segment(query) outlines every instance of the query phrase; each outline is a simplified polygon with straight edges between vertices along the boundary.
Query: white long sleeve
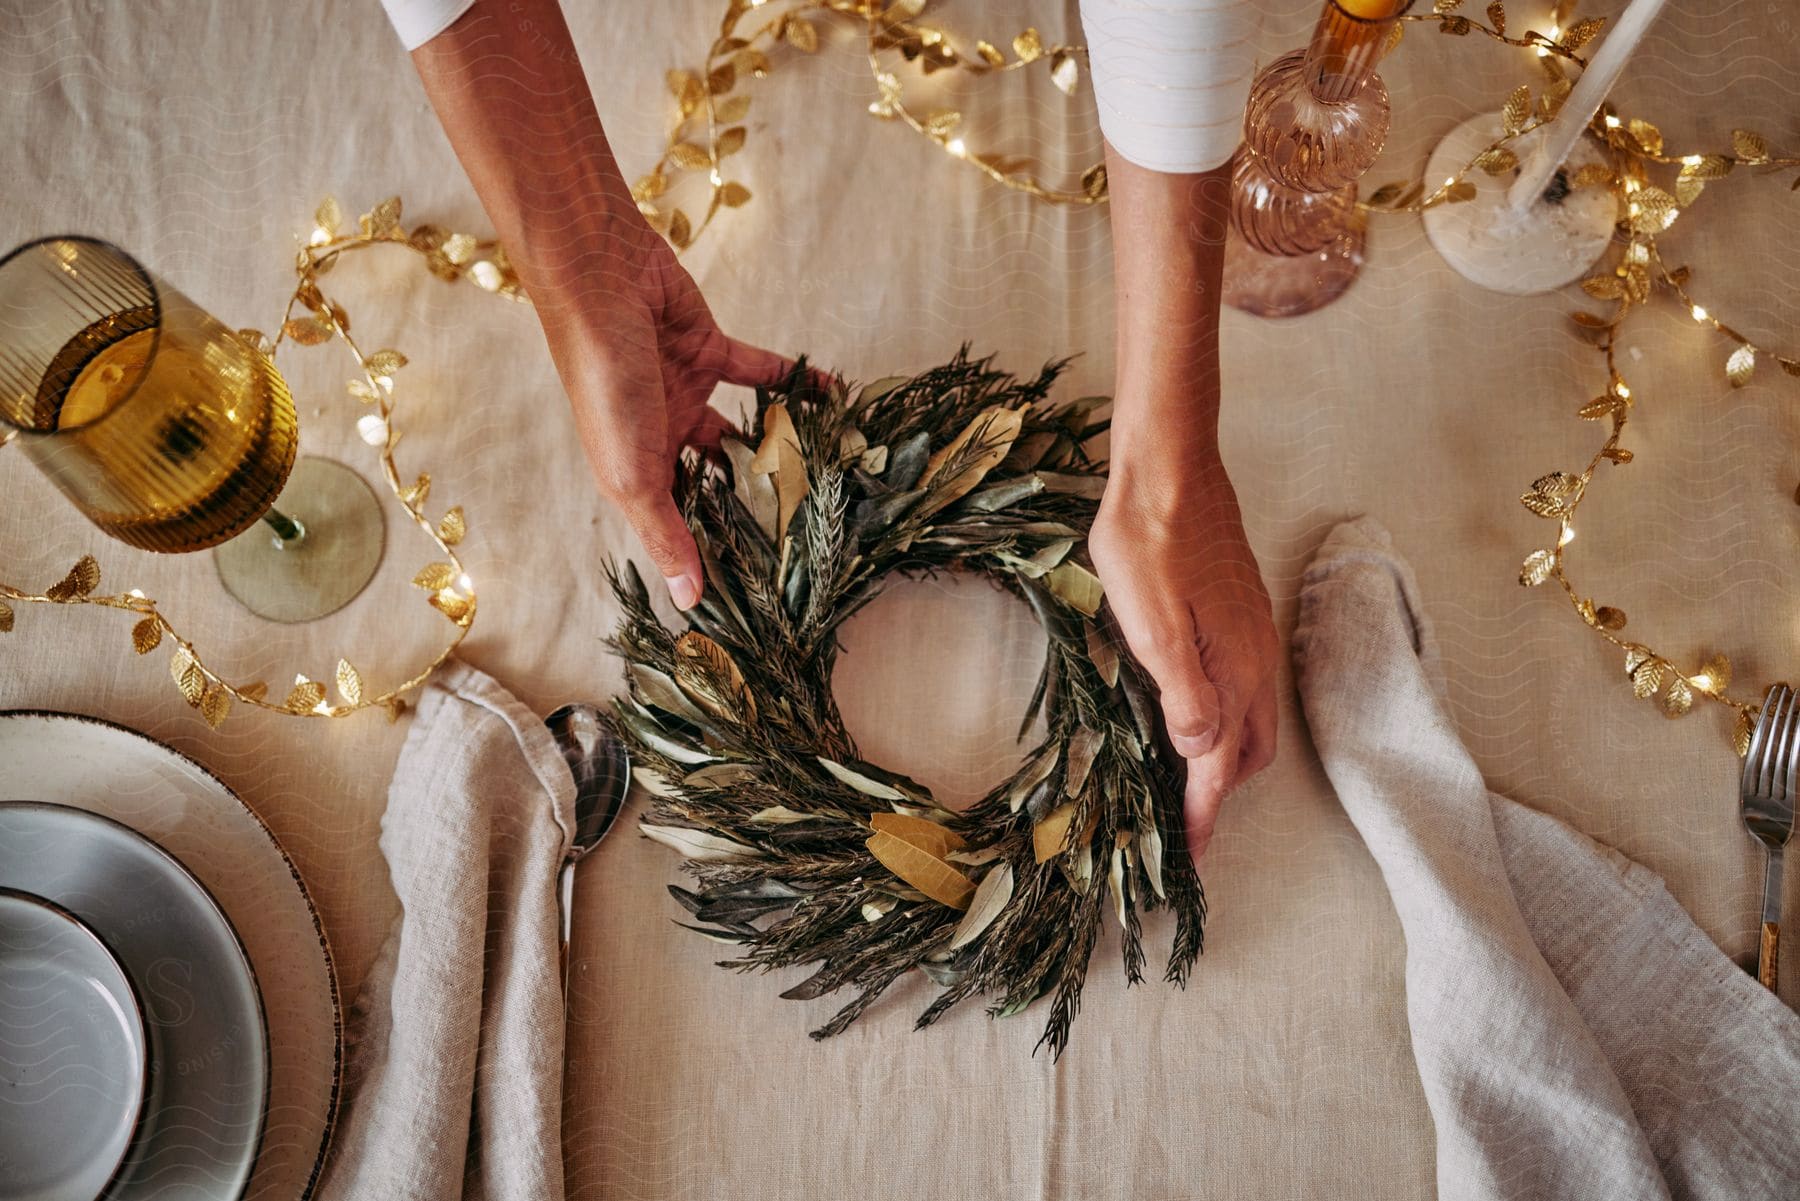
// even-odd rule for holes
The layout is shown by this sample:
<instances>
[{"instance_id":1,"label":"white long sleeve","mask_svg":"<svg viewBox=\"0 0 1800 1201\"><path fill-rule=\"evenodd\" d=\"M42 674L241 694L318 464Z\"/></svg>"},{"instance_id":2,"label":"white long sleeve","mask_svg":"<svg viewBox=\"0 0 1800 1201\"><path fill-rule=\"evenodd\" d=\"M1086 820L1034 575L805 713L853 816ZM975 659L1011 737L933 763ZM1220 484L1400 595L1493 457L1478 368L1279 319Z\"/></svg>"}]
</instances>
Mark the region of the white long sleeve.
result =
<instances>
[{"instance_id":1,"label":"white long sleeve","mask_svg":"<svg viewBox=\"0 0 1800 1201\"><path fill-rule=\"evenodd\" d=\"M412 51L444 30L473 5L474 0L382 0L385 10L407 51Z\"/></svg>"},{"instance_id":2,"label":"white long sleeve","mask_svg":"<svg viewBox=\"0 0 1800 1201\"><path fill-rule=\"evenodd\" d=\"M1079 0L1101 129L1114 149L1132 163L1147 169L1173 173L1205 172L1227 161L1241 140L1242 113L1255 67L1261 12L1257 0Z\"/></svg>"}]
</instances>

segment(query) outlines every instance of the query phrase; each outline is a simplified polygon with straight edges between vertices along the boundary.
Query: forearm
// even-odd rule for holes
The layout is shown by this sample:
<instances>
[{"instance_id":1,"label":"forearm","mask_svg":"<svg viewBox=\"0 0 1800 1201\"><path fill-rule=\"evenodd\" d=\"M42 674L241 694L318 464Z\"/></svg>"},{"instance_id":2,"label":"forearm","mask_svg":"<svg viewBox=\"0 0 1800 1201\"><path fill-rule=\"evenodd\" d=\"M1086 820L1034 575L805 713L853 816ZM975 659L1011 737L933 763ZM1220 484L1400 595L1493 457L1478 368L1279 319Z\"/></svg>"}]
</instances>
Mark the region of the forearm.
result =
<instances>
[{"instance_id":1,"label":"forearm","mask_svg":"<svg viewBox=\"0 0 1800 1201\"><path fill-rule=\"evenodd\" d=\"M427 93L472 184L549 331L574 321L606 293L608 276L620 268L617 238L648 233L615 162L557 0L481 0L454 24L411 52Z\"/></svg>"},{"instance_id":2,"label":"forearm","mask_svg":"<svg viewBox=\"0 0 1800 1201\"><path fill-rule=\"evenodd\" d=\"M1111 439L1115 471L1131 471L1148 457L1216 455L1220 386L1218 335L1221 287L1229 190L1229 164L1200 174L1178 174L1149 170L1132 163L1108 145L1107 161L1115 262L1117 384Z\"/></svg>"}]
</instances>

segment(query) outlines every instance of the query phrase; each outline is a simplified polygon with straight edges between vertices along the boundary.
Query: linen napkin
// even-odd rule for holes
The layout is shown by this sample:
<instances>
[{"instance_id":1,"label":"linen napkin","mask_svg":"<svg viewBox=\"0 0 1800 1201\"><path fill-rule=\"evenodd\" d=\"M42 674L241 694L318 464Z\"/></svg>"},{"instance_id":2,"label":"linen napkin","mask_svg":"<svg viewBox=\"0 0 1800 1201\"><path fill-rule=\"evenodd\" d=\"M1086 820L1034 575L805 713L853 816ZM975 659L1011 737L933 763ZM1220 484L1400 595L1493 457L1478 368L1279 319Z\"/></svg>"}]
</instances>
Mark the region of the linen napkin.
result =
<instances>
[{"instance_id":1,"label":"linen napkin","mask_svg":"<svg viewBox=\"0 0 1800 1201\"><path fill-rule=\"evenodd\" d=\"M1377 522L1360 517L1334 528L1304 575L1294 647L1300 694L1313 741L1339 797L1384 874L1405 934L1407 1009L1414 1052L1437 1135L1437 1187L1444 1198L1800 1198L1800 1018L1729 960L1694 924L1654 874L1557 820L1489 791L1446 714L1441 660L1411 572Z\"/></svg>"},{"instance_id":2,"label":"linen napkin","mask_svg":"<svg viewBox=\"0 0 1800 1201\"><path fill-rule=\"evenodd\" d=\"M544 723L488 676L453 660L425 687L391 782L380 842L402 910L352 1010L346 1034L350 1049L340 1121L317 1196L325 1201L557 1201L564 1195L560 1129L565 1025L559 974L558 867L570 845L575 791L571 774Z\"/></svg>"}]
</instances>

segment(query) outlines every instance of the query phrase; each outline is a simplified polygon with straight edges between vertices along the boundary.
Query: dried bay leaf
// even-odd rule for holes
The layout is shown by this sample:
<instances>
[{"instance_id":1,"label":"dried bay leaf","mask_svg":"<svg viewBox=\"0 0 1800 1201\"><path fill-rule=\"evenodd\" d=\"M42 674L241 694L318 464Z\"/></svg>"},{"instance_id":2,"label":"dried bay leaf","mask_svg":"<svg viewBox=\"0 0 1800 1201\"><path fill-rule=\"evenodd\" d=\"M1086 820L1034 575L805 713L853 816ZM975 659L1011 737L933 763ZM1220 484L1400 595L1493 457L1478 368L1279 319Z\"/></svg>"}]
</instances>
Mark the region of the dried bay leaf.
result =
<instances>
[{"instance_id":1,"label":"dried bay leaf","mask_svg":"<svg viewBox=\"0 0 1800 1201\"><path fill-rule=\"evenodd\" d=\"M967 909L975 891L974 883L944 860L890 833L877 830L865 842L873 857L897 877L939 903L958 910Z\"/></svg>"},{"instance_id":2,"label":"dried bay leaf","mask_svg":"<svg viewBox=\"0 0 1800 1201\"><path fill-rule=\"evenodd\" d=\"M733 488L737 498L771 542L775 541L780 509L774 483L769 474L754 468L755 453L745 443L734 437L726 436L721 439L721 444L732 466Z\"/></svg>"},{"instance_id":3,"label":"dried bay leaf","mask_svg":"<svg viewBox=\"0 0 1800 1201\"><path fill-rule=\"evenodd\" d=\"M1003 863L990 870L976 889L968 909L956 928L948 948L954 950L973 942L997 919L1011 900L1014 886L1014 873L1011 863Z\"/></svg>"},{"instance_id":4,"label":"dried bay leaf","mask_svg":"<svg viewBox=\"0 0 1800 1201\"><path fill-rule=\"evenodd\" d=\"M1028 796L1042 784L1054 770L1061 758L1062 746L1060 742L1054 742L1047 745L1030 764L1015 777L1008 791L1009 806L1012 812L1018 812Z\"/></svg>"},{"instance_id":5,"label":"dried bay leaf","mask_svg":"<svg viewBox=\"0 0 1800 1201\"><path fill-rule=\"evenodd\" d=\"M741 670L723 647L698 631L690 630L676 638L674 681L694 702L713 716L734 721L754 721L756 714L756 707Z\"/></svg>"},{"instance_id":6,"label":"dried bay leaf","mask_svg":"<svg viewBox=\"0 0 1800 1201\"><path fill-rule=\"evenodd\" d=\"M673 715L701 722L707 720L702 712L667 674L641 663L633 662L627 665L627 674L640 700Z\"/></svg>"},{"instance_id":7,"label":"dried bay leaf","mask_svg":"<svg viewBox=\"0 0 1800 1201\"><path fill-rule=\"evenodd\" d=\"M1064 794L1072 798L1079 796L1086 782L1098 752L1104 742L1104 736L1099 732L1085 725L1079 725L1069 739L1067 753L1067 768L1065 773Z\"/></svg>"},{"instance_id":8,"label":"dried bay leaf","mask_svg":"<svg viewBox=\"0 0 1800 1201\"><path fill-rule=\"evenodd\" d=\"M758 777L757 770L745 764L735 763L714 763L683 776L682 783L687 786L717 788L735 788L755 781Z\"/></svg>"},{"instance_id":9,"label":"dried bay leaf","mask_svg":"<svg viewBox=\"0 0 1800 1201\"><path fill-rule=\"evenodd\" d=\"M954 831L931 819L902 813L876 813L871 816L869 824L872 830L886 833L910 843L940 858L945 857L949 852L966 850L966 840Z\"/></svg>"},{"instance_id":10,"label":"dried bay leaf","mask_svg":"<svg viewBox=\"0 0 1800 1201\"><path fill-rule=\"evenodd\" d=\"M1119 676L1120 662L1118 654L1104 630L1092 623L1085 623L1087 653L1102 681L1110 688L1116 685Z\"/></svg>"},{"instance_id":11,"label":"dried bay leaf","mask_svg":"<svg viewBox=\"0 0 1800 1201\"><path fill-rule=\"evenodd\" d=\"M1089 805L1089 818L1084 828L1077 832L1070 828L1079 805L1073 801L1068 801L1054 809L1033 827L1034 859L1040 864L1048 861L1070 848L1083 845L1092 835L1098 821L1099 805Z\"/></svg>"},{"instance_id":12,"label":"dried bay leaf","mask_svg":"<svg viewBox=\"0 0 1800 1201\"><path fill-rule=\"evenodd\" d=\"M764 436L751 463L752 472L772 477L778 500L778 510L773 540L778 540L788 530L791 520L810 490L808 474L797 436L785 402L778 402L769 406L764 414Z\"/></svg>"},{"instance_id":13,"label":"dried bay leaf","mask_svg":"<svg viewBox=\"0 0 1800 1201\"><path fill-rule=\"evenodd\" d=\"M985 475L1005 457L1022 427L1024 411L993 406L978 414L952 441L930 456L918 483L929 491L921 506L921 513L928 516L973 491ZM942 474L947 466L952 469L949 475Z\"/></svg>"},{"instance_id":14,"label":"dried bay leaf","mask_svg":"<svg viewBox=\"0 0 1800 1201\"><path fill-rule=\"evenodd\" d=\"M1098 612L1104 596L1102 584L1099 578L1078 563L1066 562L1044 575L1044 582L1056 597L1088 617L1092 617Z\"/></svg>"}]
</instances>

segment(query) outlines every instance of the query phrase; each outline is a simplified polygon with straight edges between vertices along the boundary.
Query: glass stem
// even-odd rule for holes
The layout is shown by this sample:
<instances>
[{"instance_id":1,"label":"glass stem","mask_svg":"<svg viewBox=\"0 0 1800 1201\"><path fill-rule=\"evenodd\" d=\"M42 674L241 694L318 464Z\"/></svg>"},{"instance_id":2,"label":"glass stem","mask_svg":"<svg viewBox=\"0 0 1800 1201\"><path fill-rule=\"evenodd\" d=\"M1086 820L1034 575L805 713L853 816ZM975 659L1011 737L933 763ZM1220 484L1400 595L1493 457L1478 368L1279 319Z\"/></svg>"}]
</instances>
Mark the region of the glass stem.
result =
<instances>
[{"instance_id":1,"label":"glass stem","mask_svg":"<svg viewBox=\"0 0 1800 1201\"><path fill-rule=\"evenodd\" d=\"M1375 70L1390 29L1408 4L1395 4L1389 17L1368 18L1347 13L1335 0L1327 0L1307 51L1305 80L1314 99L1325 104L1340 104L1352 99Z\"/></svg>"},{"instance_id":2,"label":"glass stem","mask_svg":"<svg viewBox=\"0 0 1800 1201\"><path fill-rule=\"evenodd\" d=\"M290 517L271 507L262 517L262 521L275 532L278 546L284 547L298 543L306 537L306 531L304 525L296 519Z\"/></svg>"}]
</instances>

